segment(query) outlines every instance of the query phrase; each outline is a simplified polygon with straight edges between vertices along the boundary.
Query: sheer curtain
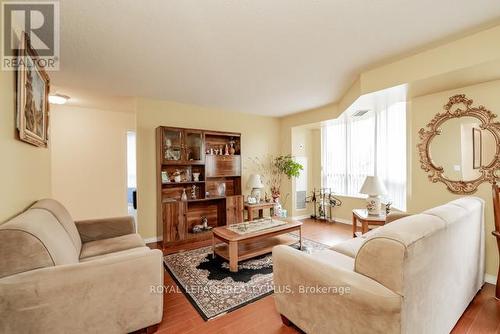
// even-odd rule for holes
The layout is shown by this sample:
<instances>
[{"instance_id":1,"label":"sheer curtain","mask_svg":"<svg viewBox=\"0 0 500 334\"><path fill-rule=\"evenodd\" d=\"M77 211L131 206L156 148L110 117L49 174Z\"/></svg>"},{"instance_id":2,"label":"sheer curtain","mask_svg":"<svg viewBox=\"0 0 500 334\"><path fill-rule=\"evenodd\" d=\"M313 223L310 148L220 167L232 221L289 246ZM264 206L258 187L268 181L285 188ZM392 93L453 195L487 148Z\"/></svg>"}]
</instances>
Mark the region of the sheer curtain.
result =
<instances>
[{"instance_id":1,"label":"sheer curtain","mask_svg":"<svg viewBox=\"0 0 500 334\"><path fill-rule=\"evenodd\" d=\"M329 122L322 129L322 185L340 195L353 196L361 196L359 191L367 175L377 175L384 183L388 191L385 200L392 202L395 208L406 211L406 103L401 101L401 90L387 90L375 93L369 97L370 111L361 116L354 116L352 112L347 112L337 119Z\"/></svg>"},{"instance_id":2,"label":"sheer curtain","mask_svg":"<svg viewBox=\"0 0 500 334\"><path fill-rule=\"evenodd\" d=\"M377 117L377 153L376 174L384 183L387 189L386 200L392 202L394 207L401 210L406 211L406 181L407 174L406 161L406 106L405 102L398 102L380 110Z\"/></svg>"},{"instance_id":3,"label":"sheer curtain","mask_svg":"<svg viewBox=\"0 0 500 334\"><path fill-rule=\"evenodd\" d=\"M359 192L367 175L374 175L375 169L375 162L374 158L375 152L375 116L373 112L370 112L360 117L351 117L346 124L348 130L347 145L348 151L347 160L348 158L347 195L354 196L360 196Z\"/></svg>"},{"instance_id":4,"label":"sheer curtain","mask_svg":"<svg viewBox=\"0 0 500 334\"><path fill-rule=\"evenodd\" d=\"M322 145L322 152L321 156L322 160L322 183L323 187L331 188L335 192L341 194L347 194L347 142L346 138L347 130L344 118L338 119L340 120L331 121L327 127L322 129L322 143L328 143L328 145Z\"/></svg>"}]
</instances>

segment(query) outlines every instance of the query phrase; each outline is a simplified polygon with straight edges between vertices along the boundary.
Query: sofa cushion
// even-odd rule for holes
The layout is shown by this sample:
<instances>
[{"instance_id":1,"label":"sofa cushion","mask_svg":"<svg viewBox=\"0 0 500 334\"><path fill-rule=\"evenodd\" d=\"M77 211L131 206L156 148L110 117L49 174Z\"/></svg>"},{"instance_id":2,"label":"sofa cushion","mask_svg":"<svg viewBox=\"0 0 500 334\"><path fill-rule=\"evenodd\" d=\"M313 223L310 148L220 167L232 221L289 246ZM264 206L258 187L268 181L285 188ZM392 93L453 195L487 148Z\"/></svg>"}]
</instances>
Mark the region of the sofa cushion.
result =
<instances>
[{"instance_id":1,"label":"sofa cushion","mask_svg":"<svg viewBox=\"0 0 500 334\"><path fill-rule=\"evenodd\" d=\"M105 258L112 256L119 256L131 254L135 254L144 253L152 250L147 246L143 246L145 247L138 247L124 250L111 253L93 256L88 257L80 259L80 263L97 260Z\"/></svg>"},{"instance_id":2,"label":"sofa cushion","mask_svg":"<svg viewBox=\"0 0 500 334\"><path fill-rule=\"evenodd\" d=\"M331 247L330 249L335 251L353 258L355 258L358 251L362 245L366 240L366 239L361 237L358 237L342 242Z\"/></svg>"},{"instance_id":3,"label":"sofa cushion","mask_svg":"<svg viewBox=\"0 0 500 334\"><path fill-rule=\"evenodd\" d=\"M145 243L139 234L129 234L127 235L105 239L87 242L82 244L82 250L80 254L80 260L85 259L91 257L112 253L129 249L140 247L144 247Z\"/></svg>"},{"instance_id":4,"label":"sofa cushion","mask_svg":"<svg viewBox=\"0 0 500 334\"><path fill-rule=\"evenodd\" d=\"M25 212L0 225L0 265L0 276L6 276L14 274L20 271L25 271L48 266L77 263L78 261L78 254L71 239L66 231L53 214L46 210L40 209L30 209Z\"/></svg>"},{"instance_id":5,"label":"sofa cushion","mask_svg":"<svg viewBox=\"0 0 500 334\"><path fill-rule=\"evenodd\" d=\"M31 208L41 209L46 210L52 214L59 222L64 228L67 233L71 239L73 243L77 253L79 254L81 250L82 244L80 236L75 224L71 216L64 206L56 200L52 199L43 199L36 202Z\"/></svg>"}]
</instances>

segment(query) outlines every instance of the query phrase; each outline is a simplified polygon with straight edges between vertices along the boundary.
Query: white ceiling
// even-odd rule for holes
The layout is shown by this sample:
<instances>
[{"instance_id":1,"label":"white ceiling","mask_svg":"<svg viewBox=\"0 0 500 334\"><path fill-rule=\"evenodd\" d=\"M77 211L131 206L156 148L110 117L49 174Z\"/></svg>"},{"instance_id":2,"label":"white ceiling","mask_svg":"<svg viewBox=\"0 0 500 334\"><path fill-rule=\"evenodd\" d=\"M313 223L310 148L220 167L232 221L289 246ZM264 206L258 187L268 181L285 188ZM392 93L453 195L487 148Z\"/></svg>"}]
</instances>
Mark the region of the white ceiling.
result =
<instances>
[{"instance_id":1,"label":"white ceiling","mask_svg":"<svg viewBox=\"0 0 500 334\"><path fill-rule=\"evenodd\" d=\"M280 116L317 107L336 101L355 79L360 70L391 57L409 52L434 42L475 28L500 17L500 1L488 0L235 0L63 0L61 4L61 71L50 73L54 85L64 94L64 88L86 90L107 96L136 96L156 98L235 111L274 116Z\"/></svg>"}]
</instances>

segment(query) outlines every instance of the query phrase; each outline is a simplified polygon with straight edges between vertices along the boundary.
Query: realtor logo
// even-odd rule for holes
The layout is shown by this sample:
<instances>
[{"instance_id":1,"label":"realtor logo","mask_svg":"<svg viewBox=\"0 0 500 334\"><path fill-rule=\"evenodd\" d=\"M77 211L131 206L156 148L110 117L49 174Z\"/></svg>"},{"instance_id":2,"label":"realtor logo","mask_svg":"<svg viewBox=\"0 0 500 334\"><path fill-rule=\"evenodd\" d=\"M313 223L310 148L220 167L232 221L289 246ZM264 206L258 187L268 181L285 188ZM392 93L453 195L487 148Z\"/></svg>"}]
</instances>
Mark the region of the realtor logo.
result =
<instances>
[{"instance_id":1,"label":"realtor logo","mask_svg":"<svg viewBox=\"0 0 500 334\"><path fill-rule=\"evenodd\" d=\"M25 46L21 43L23 32L30 42L31 48L36 52L38 56L36 60L37 65L48 71L59 70L59 1L11 1L9 2L2 2L2 12L3 28L1 45L2 43L2 70L16 70L19 63L18 55L23 53L19 51Z\"/></svg>"}]
</instances>

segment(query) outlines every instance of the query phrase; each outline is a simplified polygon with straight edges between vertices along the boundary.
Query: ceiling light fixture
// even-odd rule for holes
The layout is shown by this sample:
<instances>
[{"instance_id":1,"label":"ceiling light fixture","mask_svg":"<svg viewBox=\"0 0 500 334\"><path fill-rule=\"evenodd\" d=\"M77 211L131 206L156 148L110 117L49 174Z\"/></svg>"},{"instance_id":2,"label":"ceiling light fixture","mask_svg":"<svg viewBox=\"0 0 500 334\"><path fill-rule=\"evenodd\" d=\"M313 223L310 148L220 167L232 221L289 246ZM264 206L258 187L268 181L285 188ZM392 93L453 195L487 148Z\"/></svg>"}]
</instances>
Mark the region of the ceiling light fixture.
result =
<instances>
[{"instance_id":1,"label":"ceiling light fixture","mask_svg":"<svg viewBox=\"0 0 500 334\"><path fill-rule=\"evenodd\" d=\"M66 103L70 98L69 96L56 93L57 94L49 95L49 103L61 105Z\"/></svg>"}]
</instances>

